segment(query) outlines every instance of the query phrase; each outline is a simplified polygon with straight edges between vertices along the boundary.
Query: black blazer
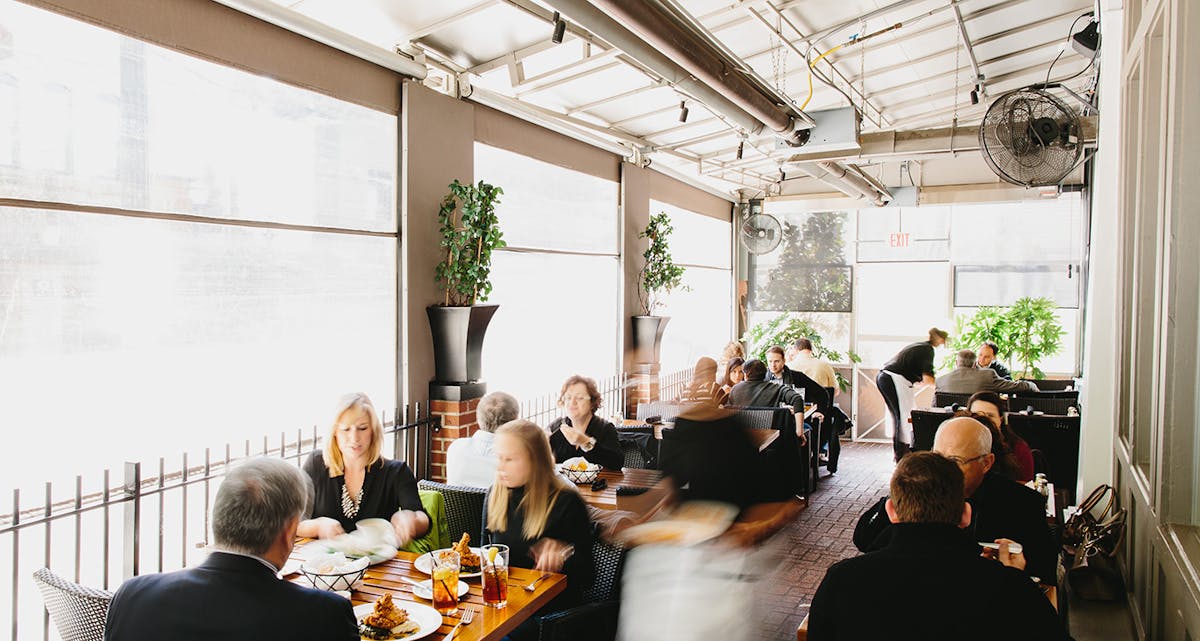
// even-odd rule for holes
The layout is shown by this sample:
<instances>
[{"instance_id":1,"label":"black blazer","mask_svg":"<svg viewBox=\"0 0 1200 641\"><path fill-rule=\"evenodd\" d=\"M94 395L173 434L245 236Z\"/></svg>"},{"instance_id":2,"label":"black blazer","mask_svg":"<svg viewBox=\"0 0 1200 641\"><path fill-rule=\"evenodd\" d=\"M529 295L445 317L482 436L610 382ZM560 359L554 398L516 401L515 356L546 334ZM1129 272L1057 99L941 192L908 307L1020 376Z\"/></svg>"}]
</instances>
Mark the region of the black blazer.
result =
<instances>
[{"instance_id":1,"label":"black blazer","mask_svg":"<svg viewBox=\"0 0 1200 641\"><path fill-rule=\"evenodd\" d=\"M1051 603L1023 573L981 556L971 535L951 525L901 523L892 525L893 537L881 550L831 565L811 601L808 634L809 641L886 639L890 640L1065 641L1069 638Z\"/></svg>"},{"instance_id":2,"label":"black blazer","mask_svg":"<svg viewBox=\"0 0 1200 641\"><path fill-rule=\"evenodd\" d=\"M329 477L329 468L324 463L322 452L313 452L302 467L314 484L314 504L311 517L329 517L338 520L345 532L355 531L357 521L373 518L388 520L400 509L424 513L416 480L406 462L382 458L366 470L359 512L354 519L347 518L342 510L341 496L345 481L344 476Z\"/></svg>"},{"instance_id":3,"label":"black blazer","mask_svg":"<svg viewBox=\"0 0 1200 641\"><path fill-rule=\"evenodd\" d=\"M254 558L221 552L213 552L200 566L175 572L138 576L123 583L117 591L108 611L105 633L105 641L207 641L219 639L223 641L358 641L357 624L350 602L337 594L304 587L281 579L265 565Z\"/></svg>"},{"instance_id":4,"label":"black blazer","mask_svg":"<svg viewBox=\"0 0 1200 641\"><path fill-rule=\"evenodd\" d=\"M972 506L972 522L967 531L978 541L992 541L998 538L1008 538L1021 544L1027 561L1026 572L1047 584L1056 584L1058 547L1048 526L1045 513L1045 500L1039 493L990 471L972 496L967 499ZM887 544L894 528L888 519L883 506L886 497L861 516L853 535L855 545L864 552L878 549Z\"/></svg>"}]
</instances>

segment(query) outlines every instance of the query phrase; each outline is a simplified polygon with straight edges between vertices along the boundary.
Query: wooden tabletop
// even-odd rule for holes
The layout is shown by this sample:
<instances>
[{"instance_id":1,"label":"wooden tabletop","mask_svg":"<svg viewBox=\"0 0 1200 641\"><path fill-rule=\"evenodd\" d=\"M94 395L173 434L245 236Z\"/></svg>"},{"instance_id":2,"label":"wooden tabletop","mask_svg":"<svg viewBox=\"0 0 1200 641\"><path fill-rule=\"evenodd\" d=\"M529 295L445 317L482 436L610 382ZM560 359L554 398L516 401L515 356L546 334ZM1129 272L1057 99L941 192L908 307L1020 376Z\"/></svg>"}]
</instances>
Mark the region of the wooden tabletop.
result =
<instances>
[{"instance_id":1,"label":"wooden tabletop","mask_svg":"<svg viewBox=\"0 0 1200 641\"><path fill-rule=\"evenodd\" d=\"M608 483L604 490L596 491L591 490L590 485L576 485L585 503L600 509L629 511L641 516L657 505L666 493L665 488L655 487L662 478L662 473L657 470L628 468L618 471L603 470L598 475ZM620 485L653 488L637 496L617 496L616 489Z\"/></svg>"},{"instance_id":2,"label":"wooden tabletop","mask_svg":"<svg viewBox=\"0 0 1200 641\"><path fill-rule=\"evenodd\" d=\"M530 617L566 588L567 576L555 573L541 582L533 593L527 592L521 587L540 576L539 572L521 568L510 568L507 606L501 609L484 607L481 578L461 579L469 585L469 592L460 600L459 607L475 610L475 616L471 624L461 627L454 641L498 641ZM411 585L402 581L401 576L423 581L429 577L415 569L412 564L419 555L400 551L394 559L369 567L363 580L351 594L351 600L355 606L365 603L373 603L386 592L391 592L394 600L401 609L406 601L432 606L431 602L413 595ZM439 641L460 621L457 617L443 617L442 627L429 638ZM299 542L292 556L295 560L306 558L306 551ZM307 579L301 573L285 577L297 583L308 585Z\"/></svg>"}]
</instances>

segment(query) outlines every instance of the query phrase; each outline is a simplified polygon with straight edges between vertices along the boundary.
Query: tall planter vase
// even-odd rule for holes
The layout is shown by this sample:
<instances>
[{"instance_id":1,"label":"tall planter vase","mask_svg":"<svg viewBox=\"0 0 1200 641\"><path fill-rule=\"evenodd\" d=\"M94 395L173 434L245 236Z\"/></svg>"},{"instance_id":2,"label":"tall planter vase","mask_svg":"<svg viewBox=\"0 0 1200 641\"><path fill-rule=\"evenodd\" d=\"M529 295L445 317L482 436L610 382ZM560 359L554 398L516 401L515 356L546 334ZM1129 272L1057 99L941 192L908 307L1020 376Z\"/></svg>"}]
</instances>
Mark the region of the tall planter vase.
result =
<instances>
[{"instance_id":1,"label":"tall planter vase","mask_svg":"<svg viewBox=\"0 0 1200 641\"><path fill-rule=\"evenodd\" d=\"M498 309L499 305L476 305L468 307L453 307L432 305L427 307L434 351L435 367L435 381L439 383L467 383L481 380L482 350L485 333L490 321Z\"/></svg>"},{"instance_id":2,"label":"tall planter vase","mask_svg":"<svg viewBox=\"0 0 1200 641\"><path fill-rule=\"evenodd\" d=\"M634 364L652 364L656 366L660 363L660 350L662 337L670 317L654 316L632 316L632 340Z\"/></svg>"}]
</instances>

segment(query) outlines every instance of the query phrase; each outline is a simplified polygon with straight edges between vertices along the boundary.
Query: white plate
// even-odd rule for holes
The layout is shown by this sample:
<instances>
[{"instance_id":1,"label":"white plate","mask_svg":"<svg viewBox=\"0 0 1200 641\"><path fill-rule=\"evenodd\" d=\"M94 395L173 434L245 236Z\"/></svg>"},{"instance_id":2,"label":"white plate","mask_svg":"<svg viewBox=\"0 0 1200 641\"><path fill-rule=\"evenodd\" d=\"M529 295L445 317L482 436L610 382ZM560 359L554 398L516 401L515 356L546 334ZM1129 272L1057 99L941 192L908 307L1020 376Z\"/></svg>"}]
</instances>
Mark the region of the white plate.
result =
<instances>
[{"instance_id":1,"label":"white plate","mask_svg":"<svg viewBox=\"0 0 1200 641\"><path fill-rule=\"evenodd\" d=\"M414 602L394 600L395 605L408 613L410 619L421 626L416 632L402 639L407 640L413 640L425 637L437 631L443 622L442 615L430 606ZM374 603L369 603L356 606L354 612L356 619L356 626L366 616L373 612Z\"/></svg>"},{"instance_id":2,"label":"white plate","mask_svg":"<svg viewBox=\"0 0 1200 641\"><path fill-rule=\"evenodd\" d=\"M412 594L423 599L432 600L432 579L422 581L417 585L413 585ZM460 580L458 583L458 598L461 598L469 592L469 588L468 584Z\"/></svg>"},{"instance_id":3,"label":"white plate","mask_svg":"<svg viewBox=\"0 0 1200 641\"><path fill-rule=\"evenodd\" d=\"M423 574L431 575L433 567L432 553L426 553L417 558L413 563L413 567ZM477 578L481 576L481 572L469 573L460 573L459 578ZM478 555L482 555L481 548L473 547L468 548L474 553Z\"/></svg>"}]
</instances>

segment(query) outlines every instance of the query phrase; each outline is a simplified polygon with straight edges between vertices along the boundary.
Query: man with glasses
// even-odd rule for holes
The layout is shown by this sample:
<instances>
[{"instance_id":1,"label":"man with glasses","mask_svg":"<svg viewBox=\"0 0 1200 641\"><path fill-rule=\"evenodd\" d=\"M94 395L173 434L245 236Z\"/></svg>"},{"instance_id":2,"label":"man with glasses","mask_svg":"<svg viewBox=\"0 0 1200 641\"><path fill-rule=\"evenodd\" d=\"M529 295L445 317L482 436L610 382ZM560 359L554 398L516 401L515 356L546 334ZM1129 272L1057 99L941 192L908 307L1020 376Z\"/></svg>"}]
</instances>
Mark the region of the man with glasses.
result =
<instances>
[{"instance_id":1,"label":"man with glasses","mask_svg":"<svg viewBox=\"0 0 1200 641\"><path fill-rule=\"evenodd\" d=\"M980 557L976 534L970 531L974 509L964 501L964 468L984 459L950 461L934 452L913 452L900 459L890 483L891 496L883 505L893 533L885 547L859 557L845 560L830 567L811 601L807 638L812 641L878 639L1067 640L1067 633L1051 604L1020 570L1019 556L1000 552L999 563Z\"/></svg>"},{"instance_id":2,"label":"man with glasses","mask_svg":"<svg viewBox=\"0 0 1200 641\"><path fill-rule=\"evenodd\" d=\"M1055 584L1058 551L1045 517L1045 499L1040 493L990 471L996 459L991 452L992 436L989 427L972 417L957 417L942 423L935 436L933 450L956 463L962 472L965 495L972 508L972 519L967 528L978 542L993 542L1003 538L1022 544L1026 572L1046 584ZM892 534L885 507L886 497L862 515L856 527L853 540L859 550L869 551L887 544Z\"/></svg>"}]
</instances>

